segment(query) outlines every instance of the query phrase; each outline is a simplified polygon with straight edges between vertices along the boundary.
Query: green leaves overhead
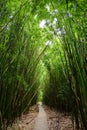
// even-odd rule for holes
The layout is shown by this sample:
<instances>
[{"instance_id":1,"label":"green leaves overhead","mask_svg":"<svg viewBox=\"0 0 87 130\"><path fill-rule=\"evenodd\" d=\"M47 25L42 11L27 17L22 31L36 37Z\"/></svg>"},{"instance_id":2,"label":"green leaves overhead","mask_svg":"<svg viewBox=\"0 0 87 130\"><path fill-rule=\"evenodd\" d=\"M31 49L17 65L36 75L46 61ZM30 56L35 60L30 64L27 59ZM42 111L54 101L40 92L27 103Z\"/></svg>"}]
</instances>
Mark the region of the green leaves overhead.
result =
<instances>
[{"instance_id":1,"label":"green leaves overhead","mask_svg":"<svg viewBox=\"0 0 87 130\"><path fill-rule=\"evenodd\" d=\"M0 7L0 62L1 60L0 66L1 70L0 85L0 110L3 122L5 118L8 124L9 121L12 120L17 116L28 109L30 105L34 104L38 100L42 100L49 105L57 108L64 109L67 111L70 111L72 107L72 112L76 112L75 111L72 104L76 106L75 110L79 112L77 116L81 120L85 129L87 129L87 23L86 17L87 15L87 7L86 0L56 0L52 1L48 0L8 0L10 1L5 0L1 0Z\"/></svg>"}]
</instances>

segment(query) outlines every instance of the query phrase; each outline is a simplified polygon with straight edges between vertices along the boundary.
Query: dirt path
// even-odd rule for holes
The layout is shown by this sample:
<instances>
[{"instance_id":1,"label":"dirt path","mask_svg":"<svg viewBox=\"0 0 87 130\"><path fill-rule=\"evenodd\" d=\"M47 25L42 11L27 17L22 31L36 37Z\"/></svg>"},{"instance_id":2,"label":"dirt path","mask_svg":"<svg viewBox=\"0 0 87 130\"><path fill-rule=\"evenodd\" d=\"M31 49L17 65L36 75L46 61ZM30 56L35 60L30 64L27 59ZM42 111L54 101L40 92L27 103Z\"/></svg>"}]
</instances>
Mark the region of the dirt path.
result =
<instances>
[{"instance_id":1,"label":"dirt path","mask_svg":"<svg viewBox=\"0 0 87 130\"><path fill-rule=\"evenodd\" d=\"M35 123L34 130L49 130L48 127L47 116L45 111L44 110L44 109L41 104L38 105L39 109L39 113L36 119Z\"/></svg>"},{"instance_id":2,"label":"dirt path","mask_svg":"<svg viewBox=\"0 0 87 130\"><path fill-rule=\"evenodd\" d=\"M48 107L44 105L43 106L39 106L39 112L38 109L38 105L35 105L31 107L29 111L29 113L28 111L25 115L24 113L20 118L17 118L12 126L9 126L7 130L73 130L72 126L71 115L70 117L67 113L63 113L56 111L57 110L51 108L51 109Z\"/></svg>"}]
</instances>

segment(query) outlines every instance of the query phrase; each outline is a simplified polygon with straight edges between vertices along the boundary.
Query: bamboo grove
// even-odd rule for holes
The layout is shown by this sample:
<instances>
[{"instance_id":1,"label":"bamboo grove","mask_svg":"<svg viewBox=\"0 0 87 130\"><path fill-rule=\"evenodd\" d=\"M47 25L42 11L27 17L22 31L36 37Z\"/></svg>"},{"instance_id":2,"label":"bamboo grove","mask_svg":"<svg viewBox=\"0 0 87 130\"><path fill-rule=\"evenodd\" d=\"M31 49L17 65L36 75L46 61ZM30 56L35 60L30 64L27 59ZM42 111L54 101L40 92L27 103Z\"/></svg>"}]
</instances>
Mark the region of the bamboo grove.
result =
<instances>
[{"instance_id":1,"label":"bamboo grove","mask_svg":"<svg viewBox=\"0 0 87 130\"><path fill-rule=\"evenodd\" d=\"M29 107L34 104L39 100L43 101L46 104L57 109L57 110L70 112L72 116L72 122L77 124L73 126L73 130L76 125L76 129L79 130L80 128L87 130L87 7L86 0L53 0L55 1L49 0L17 0L13 1L9 0L1 0L0 3L0 129L2 130L7 129L7 126L12 123L15 119L23 113L29 110Z\"/></svg>"}]
</instances>

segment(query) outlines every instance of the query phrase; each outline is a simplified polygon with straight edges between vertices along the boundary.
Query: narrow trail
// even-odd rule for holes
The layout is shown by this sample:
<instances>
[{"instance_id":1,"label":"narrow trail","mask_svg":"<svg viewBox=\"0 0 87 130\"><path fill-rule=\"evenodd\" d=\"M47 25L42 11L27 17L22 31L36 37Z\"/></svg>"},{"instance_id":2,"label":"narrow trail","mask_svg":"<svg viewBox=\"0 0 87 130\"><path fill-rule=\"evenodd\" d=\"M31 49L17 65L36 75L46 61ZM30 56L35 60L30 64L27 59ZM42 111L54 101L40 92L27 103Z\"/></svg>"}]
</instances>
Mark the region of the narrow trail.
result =
<instances>
[{"instance_id":1,"label":"narrow trail","mask_svg":"<svg viewBox=\"0 0 87 130\"><path fill-rule=\"evenodd\" d=\"M15 122L11 125L13 126L9 125L7 129L8 130L73 130L72 120L70 119L72 119L70 115L68 113L60 112L59 112L52 108L50 108L47 106L43 104L44 105L38 104L40 105L36 104L35 105L30 107L28 112L23 114L24 115L19 116L21 117L16 118ZM39 109L39 113L38 111Z\"/></svg>"},{"instance_id":2,"label":"narrow trail","mask_svg":"<svg viewBox=\"0 0 87 130\"><path fill-rule=\"evenodd\" d=\"M35 123L34 130L50 130L48 128L47 117L46 112L45 112L43 107L42 107L41 103L38 105L39 109L39 113L35 121Z\"/></svg>"}]
</instances>

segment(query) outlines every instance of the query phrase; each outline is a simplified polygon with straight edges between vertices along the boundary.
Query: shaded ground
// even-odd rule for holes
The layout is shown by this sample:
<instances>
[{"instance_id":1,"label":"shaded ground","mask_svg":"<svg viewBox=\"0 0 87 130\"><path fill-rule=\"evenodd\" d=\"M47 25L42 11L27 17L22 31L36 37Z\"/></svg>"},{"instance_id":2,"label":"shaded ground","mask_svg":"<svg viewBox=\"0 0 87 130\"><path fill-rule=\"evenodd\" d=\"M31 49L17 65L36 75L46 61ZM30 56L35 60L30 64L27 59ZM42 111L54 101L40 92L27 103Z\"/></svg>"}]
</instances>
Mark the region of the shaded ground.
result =
<instances>
[{"instance_id":1,"label":"shaded ground","mask_svg":"<svg viewBox=\"0 0 87 130\"><path fill-rule=\"evenodd\" d=\"M71 117L66 113L61 113L56 111L56 110L48 108L47 106L44 106L44 108L47 114L48 118L48 120L49 130L73 130L72 125Z\"/></svg>"},{"instance_id":2,"label":"shaded ground","mask_svg":"<svg viewBox=\"0 0 87 130\"><path fill-rule=\"evenodd\" d=\"M38 113L38 109L37 105L35 105L31 107L28 113L27 113L23 115L19 118L17 118L15 122L12 126L13 127L10 127L6 130L33 130L35 122L35 118L37 117Z\"/></svg>"},{"instance_id":3,"label":"shaded ground","mask_svg":"<svg viewBox=\"0 0 87 130\"><path fill-rule=\"evenodd\" d=\"M47 118L49 130L73 130L72 127L71 117L64 113L62 113L58 112L53 109L51 109L48 107L44 105L44 107L43 105L45 111L47 115ZM15 124L14 122L13 126L8 128L8 130L34 130L35 124L36 119L38 115L38 107L39 106L35 105L31 107L29 112L23 115L19 118L17 118ZM40 130L42 130L41 128Z\"/></svg>"}]
</instances>

